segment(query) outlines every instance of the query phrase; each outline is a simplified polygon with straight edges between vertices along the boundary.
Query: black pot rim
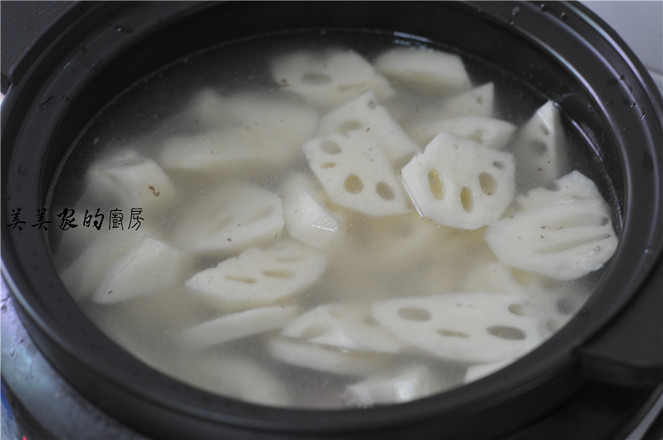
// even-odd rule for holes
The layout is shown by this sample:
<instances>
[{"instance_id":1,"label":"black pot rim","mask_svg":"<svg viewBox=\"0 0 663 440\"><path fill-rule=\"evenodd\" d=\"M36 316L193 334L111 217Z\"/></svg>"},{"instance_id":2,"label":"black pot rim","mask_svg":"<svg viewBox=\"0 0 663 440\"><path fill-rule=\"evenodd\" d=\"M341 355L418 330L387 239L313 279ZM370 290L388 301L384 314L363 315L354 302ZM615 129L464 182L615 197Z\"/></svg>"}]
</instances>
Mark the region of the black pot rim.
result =
<instances>
[{"instance_id":1,"label":"black pot rim","mask_svg":"<svg viewBox=\"0 0 663 440\"><path fill-rule=\"evenodd\" d=\"M50 82L35 87L36 82L51 78L52 71L41 66L59 66L63 61L52 57L72 57L64 54L35 57L11 87L2 108L3 152L2 271L18 304L24 321L46 355L73 382L79 374L83 386L98 393L115 387L114 399L137 399L166 413L178 413L198 422L274 430L309 432L322 429L336 432L378 426L385 428L408 421L439 417L459 417L464 420L521 395L529 394L544 384L563 382L572 388L585 380L578 372L578 359L575 352L614 319L624 305L632 301L663 253L663 232L660 226L663 215L662 173L663 153L663 103L644 67L618 36L581 4L547 4L546 8L532 3L470 2L454 6L477 14L501 28L512 28L515 35L528 40L578 76L604 119L625 121L612 134L622 150L619 186L623 187L623 227L621 243L598 289L579 315L541 347L515 363L488 377L442 394L407 403L363 410L309 410L274 408L239 402L189 387L152 370L129 355L103 335L78 309L66 293L51 263L44 237L41 232L28 229L18 231L8 228L11 210L18 199L24 212L35 212L44 201L44 158L51 143L50 132L27 134L31 123L46 121L51 130L59 130L60 117L67 116L69 101L51 94ZM598 84L575 69L584 53L564 54L547 34L561 31L565 40L582 42L610 55L593 54L602 60L610 57L612 76ZM100 10L109 17L120 16L130 21L133 15L122 8L96 4L78 6L67 19L79 24L82 18ZM176 13L195 14L211 4L189 4L173 2L167 14L152 22L151 26L160 27ZM108 38L108 30L94 28L101 20L95 20L85 30L92 40ZM635 108L610 103L603 98L613 95L630 98L637 104ZM24 152L28 136L41 157L28 164L30 154ZM78 47L65 35L51 42L52 46ZM547 27L542 28L520 20L525 16ZM140 4L127 8L152 8L156 5ZM100 60L99 71L108 68L107 60ZM627 267L630 274L619 274L619 266ZM75 73L87 82L89 72ZM638 146L629 145L634 136L638 138ZM642 206L647 206L647 215L642 215ZM121 417L131 419L130 415L123 413Z\"/></svg>"}]
</instances>

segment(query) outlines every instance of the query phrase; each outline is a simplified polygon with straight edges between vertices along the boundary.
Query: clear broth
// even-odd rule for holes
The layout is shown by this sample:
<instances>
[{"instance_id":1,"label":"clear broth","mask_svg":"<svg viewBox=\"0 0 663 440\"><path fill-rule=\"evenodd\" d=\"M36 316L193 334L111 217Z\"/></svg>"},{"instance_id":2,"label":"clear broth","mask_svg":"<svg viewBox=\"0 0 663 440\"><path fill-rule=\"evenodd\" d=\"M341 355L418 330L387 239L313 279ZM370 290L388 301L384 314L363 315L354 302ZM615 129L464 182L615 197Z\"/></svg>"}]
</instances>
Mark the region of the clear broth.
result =
<instances>
[{"instance_id":1,"label":"clear broth","mask_svg":"<svg viewBox=\"0 0 663 440\"><path fill-rule=\"evenodd\" d=\"M133 145L142 156L156 158L163 141L174 135L194 134L205 128L196 120L181 116L193 95L206 88L223 95L255 91L268 96L285 96L269 75L269 61L274 57L302 49L319 51L336 47L352 49L369 60L396 45L422 46L422 41L385 34L363 34L329 31L278 35L235 42L204 51L172 64L135 84L94 117L72 147L70 156L61 166L48 202L54 226L61 220L53 215L66 207L105 213L118 207L112 200L85 199L85 173L91 164L118 148ZM98 304L84 298L79 306L106 334L144 362L185 382L228 396L271 405L316 408L363 406L348 396L345 387L361 380L363 375L332 374L287 364L271 356L265 346L278 330L217 345L204 352L192 352L181 347L178 336L184 329L224 314L189 293L182 287L112 304ZM352 238L330 253L327 270L311 289L288 300L306 310L325 303L365 303L405 295L418 296L456 291L469 278L477 264L490 258L490 251L481 239L482 231L443 231L426 245L401 259L371 258L370 244L380 241L380 234L394 234L397 227L385 220L354 213L345 232ZM546 99L513 75L466 54L461 55L474 85L494 82L496 107L494 117L521 126ZM154 211L142 210L142 223L167 240L187 202L219 185L219 175L170 174L178 194L170 205ZM421 397L462 385L470 364L440 359L414 349L390 357L377 375L415 365L425 365L432 373L431 386ZM547 298L556 317L545 324L552 335L585 303L600 275L600 271L570 282L544 280L559 296ZM614 202L614 194L598 158L571 121L565 120L571 167L593 179L608 201ZM103 232L84 226L79 216L77 229L50 228L49 237L56 265L63 271ZM238 371L237 365L223 360L240 358L256 366L273 379L269 396L236 390L228 373ZM296 171L313 176L303 155L286 170L264 170L247 176L251 182L277 192L286 177ZM219 262L219 257L199 256L187 278ZM451 254L439 251L450 240L460 247ZM392 110L394 102L384 102L386 109ZM117 230L109 233L127 234L132 232ZM430 228L430 223L422 220L423 227ZM519 194L529 188L517 188Z\"/></svg>"}]
</instances>

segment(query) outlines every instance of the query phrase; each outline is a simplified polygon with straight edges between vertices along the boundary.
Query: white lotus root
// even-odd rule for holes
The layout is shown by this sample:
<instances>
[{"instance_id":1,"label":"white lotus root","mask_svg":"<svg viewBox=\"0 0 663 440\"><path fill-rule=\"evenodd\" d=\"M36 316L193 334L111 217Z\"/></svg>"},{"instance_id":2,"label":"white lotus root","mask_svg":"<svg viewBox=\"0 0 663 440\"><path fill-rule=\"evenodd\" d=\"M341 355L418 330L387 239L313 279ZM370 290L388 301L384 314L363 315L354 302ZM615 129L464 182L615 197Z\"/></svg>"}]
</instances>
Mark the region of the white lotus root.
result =
<instances>
[{"instance_id":1,"label":"white lotus root","mask_svg":"<svg viewBox=\"0 0 663 440\"><path fill-rule=\"evenodd\" d=\"M520 270L497 261L492 261L475 265L469 270L463 285L463 291L471 292L480 291L490 291L502 293L525 293L539 292L544 289L544 278L539 275Z\"/></svg>"},{"instance_id":2,"label":"white lotus root","mask_svg":"<svg viewBox=\"0 0 663 440\"><path fill-rule=\"evenodd\" d=\"M102 200L110 198L122 206L149 210L161 207L168 204L172 199L176 191L170 179L154 160L142 156L133 150L123 150L110 157L99 160L92 164L87 173L88 190L93 197Z\"/></svg>"},{"instance_id":3,"label":"white lotus root","mask_svg":"<svg viewBox=\"0 0 663 440\"><path fill-rule=\"evenodd\" d=\"M424 261L429 261L435 257L430 255L442 247L449 247L449 236L456 234L456 229L442 227L427 219L422 219L417 212L412 211L404 215L381 217L370 222L352 221L347 222L353 226L347 227L347 234L341 245L340 249L348 249L355 258L348 257L343 260L344 264L356 267L360 265L375 265L392 270L400 271Z\"/></svg>"},{"instance_id":4,"label":"white lotus root","mask_svg":"<svg viewBox=\"0 0 663 440\"><path fill-rule=\"evenodd\" d=\"M383 53L374 60L374 64L377 70L390 78L398 81L407 86L427 92L443 94L468 90L471 86L471 82L461 58L457 55L440 51L424 50L408 47L398 47Z\"/></svg>"},{"instance_id":5,"label":"white lotus root","mask_svg":"<svg viewBox=\"0 0 663 440\"><path fill-rule=\"evenodd\" d=\"M508 153L496 151L479 145L473 141L441 133L426 146L424 153L416 156L401 171L403 183L420 215L430 219L441 225L465 229L477 229L499 218L513 198L515 189L514 174L515 170L512 155Z\"/></svg>"},{"instance_id":6,"label":"white lotus root","mask_svg":"<svg viewBox=\"0 0 663 440\"><path fill-rule=\"evenodd\" d=\"M385 362L384 354L349 350L321 344L317 344L284 337L271 339L268 346L270 353L277 359L288 364L319 371L345 375L358 375L369 374Z\"/></svg>"},{"instance_id":7,"label":"white lotus root","mask_svg":"<svg viewBox=\"0 0 663 440\"><path fill-rule=\"evenodd\" d=\"M394 91L385 78L378 74L372 65L365 59L354 51L336 50L320 55L304 51L294 53L279 57L272 62L272 75L275 82L285 89L293 91L309 102L324 108L330 108L352 99L369 90L373 90L379 99L384 99L392 95Z\"/></svg>"},{"instance_id":8,"label":"white lotus root","mask_svg":"<svg viewBox=\"0 0 663 440\"><path fill-rule=\"evenodd\" d=\"M502 150L508 143L511 139L516 129L516 126L508 122L492 118L476 116L457 116L459 117L448 118L421 123L412 125L409 130L410 135L420 144L424 145L431 141L436 135L442 132L465 138L474 140L483 146L497 150Z\"/></svg>"},{"instance_id":9,"label":"white lotus root","mask_svg":"<svg viewBox=\"0 0 663 440\"><path fill-rule=\"evenodd\" d=\"M283 382L259 363L248 357L240 356L227 353L208 352L190 354L184 357L175 359L172 366L168 365L168 373L174 374L185 382L210 391L232 398L264 405L281 406L288 406L294 404Z\"/></svg>"},{"instance_id":10,"label":"white lotus root","mask_svg":"<svg viewBox=\"0 0 663 440\"><path fill-rule=\"evenodd\" d=\"M391 164L395 166L399 166L406 162L415 154L421 151L419 145L413 141L397 122L392 118L388 112L378 101L373 91L369 91L350 101L336 108L321 118L318 127L318 135L323 136L335 133L346 133L353 130L360 130L375 138L386 154Z\"/></svg>"},{"instance_id":11,"label":"white lotus root","mask_svg":"<svg viewBox=\"0 0 663 440\"><path fill-rule=\"evenodd\" d=\"M187 349L195 350L202 349L238 339L263 333L281 328L297 316L298 308L294 306L281 306L277 305L258 308L221 316L186 329L183 333L181 339Z\"/></svg>"},{"instance_id":12,"label":"white lotus root","mask_svg":"<svg viewBox=\"0 0 663 440\"><path fill-rule=\"evenodd\" d=\"M511 311L515 307L525 304L528 296L517 294L507 294L486 292L474 293L450 293L434 295L426 297L405 297L374 303L372 309L373 317L401 340L431 353L441 358L460 362L491 363L518 357L542 342L538 322L530 317L521 316Z\"/></svg>"},{"instance_id":13,"label":"white lotus root","mask_svg":"<svg viewBox=\"0 0 663 440\"><path fill-rule=\"evenodd\" d=\"M572 288L561 282L557 282L538 274L524 271L497 261L492 261L479 265L468 273L463 286L463 291L472 292L489 290L500 293L514 293L527 294L531 300L526 304L513 309L514 312L537 319L542 325L542 333L551 334L563 326L579 309L588 293L576 286Z\"/></svg>"},{"instance_id":14,"label":"white lotus root","mask_svg":"<svg viewBox=\"0 0 663 440\"><path fill-rule=\"evenodd\" d=\"M464 379L464 383L468 383L482 378L502 369L503 368L512 363L512 360L507 360L494 363L487 364L483 364L475 365L468 367Z\"/></svg>"},{"instance_id":15,"label":"white lotus root","mask_svg":"<svg viewBox=\"0 0 663 440\"><path fill-rule=\"evenodd\" d=\"M313 136L318 120L318 112L308 107L288 102L282 99L270 99L249 95L222 97L213 92L201 92L191 111L196 119L201 121L205 131L191 135L178 135L166 139L159 156L159 162L166 169L190 171L203 171L207 172L243 169L248 172L267 168L284 167L296 158L303 141Z\"/></svg>"},{"instance_id":16,"label":"white lotus root","mask_svg":"<svg viewBox=\"0 0 663 440\"><path fill-rule=\"evenodd\" d=\"M392 374L370 377L359 382L347 386L347 398L351 404L362 406L368 406L379 404L404 402L427 396L435 392L439 385L427 366L417 365Z\"/></svg>"},{"instance_id":17,"label":"white lotus root","mask_svg":"<svg viewBox=\"0 0 663 440\"><path fill-rule=\"evenodd\" d=\"M203 270L186 281L187 288L221 309L239 309L270 305L285 300L311 286L322 274L326 265L326 258L321 252L292 240L284 240L267 248L252 248L235 257L224 260L212 268Z\"/></svg>"},{"instance_id":18,"label":"white lotus root","mask_svg":"<svg viewBox=\"0 0 663 440\"><path fill-rule=\"evenodd\" d=\"M120 233L113 231L100 232L93 229L94 233L101 233L101 236L84 248L78 257L60 269L63 282L75 300L80 301L92 297L100 283L117 260L146 236L144 231L127 230ZM59 265L66 254L62 255L59 251L55 255L55 263ZM80 228L70 231L76 231Z\"/></svg>"},{"instance_id":19,"label":"white lotus root","mask_svg":"<svg viewBox=\"0 0 663 440\"><path fill-rule=\"evenodd\" d=\"M505 217L487 227L485 239L495 254L503 263L525 270L560 280L569 280L581 277L602 267L612 256L616 249L618 241L612 225L608 208L593 182L579 172L575 171L555 181L556 189L535 188L517 199L520 210L511 216Z\"/></svg>"},{"instance_id":20,"label":"white lotus root","mask_svg":"<svg viewBox=\"0 0 663 440\"><path fill-rule=\"evenodd\" d=\"M232 126L232 122L227 122L229 119L232 121L232 108L225 104L225 99L221 95L211 88L204 88L192 97L184 114L201 126L202 128L227 126Z\"/></svg>"},{"instance_id":21,"label":"white lotus root","mask_svg":"<svg viewBox=\"0 0 663 440\"><path fill-rule=\"evenodd\" d=\"M400 182L392 168L389 159L375 138L358 129L343 134L336 134L312 139L304 143L303 149L312 170L334 203L373 216L381 216L399 214L408 212L410 208Z\"/></svg>"},{"instance_id":22,"label":"white lotus root","mask_svg":"<svg viewBox=\"0 0 663 440\"><path fill-rule=\"evenodd\" d=\"M315 248L326 249L330 247L334 241L339 239L341 233L340 228L340 222L336 215L326 206L325 201L326 197L306 175L298 173L289 177L283 185L283 211L286 229L291 236Z\"/></svg>"},{"instance_id":23,"label":"white lotus root","mask_svg":"<svg viewBox=\"0 0 663 440\"><path fill-rule=\"evenodd\" d=\"M313 343L323 344L344 349L372 352L383 352L394 353L398 352L403 344L386 330L372 320L369 307L359 304L330 304L319 306L301 315L286 326L282 331L283 335L295 338L301 338Z\"/></svg>"},{"instance_id":24,"label":"white lotus root","mask_svg":"<svg viewBox=\"0 0 663 440\"><path fill-rule=\"evenodd\" d=\"M277 194L256 185L237 181L228 181L220 184L217 190L210 192L203 192L190 207L184 210L184 215L178 222L173 234L173 239L181 248L198 254L223 255L244 250L252 246L272 244L280 238L284 225L282 200Z\"/></svg>"},{"instance_id":25,"label":"white lotus root","mask_svg":"<svg viewBox=\"0 0 663 440\"><path fill-rule=\"evenodd\" d=\"M519 183L526 187L545 186L562 175L567 165L565 149L564 133L560 117L559 111L552 101L548 101L536 111L534 115L522 126L517 135L514 148L515 159L519 170Z\"/></svg>"},{"instance_id":26,"label":"white lotus root","mask_svg":"<svg viewBox=\"0 0 663 440\"><path fill-rule=\"evenodd\" d=\"M489 118L493 118L494 104L494 83L487 83L447 99L443 103L438 113L445 117L468 116L473 116Z\"/></svg>"},{"instance_id":27,"label":"white lotus root","mask_svg":"<svg viewBox=\"0 0 663 440\"><path fill-rule=\"evenodd\" d=\"M391 116L400 123L408 134L421 145L425 145L427 141L421 139L427 137L428 141L438 134L436 126L440 121L455 118L475 117L482 118L494 118L494 83L486 83L459 94L448 97L429 97L422 102L421 97L416 94L410 94L402 93L386 101L381 101L389 111Z\"/></svg>"},{"instance_id":28,"label":"white lotus root","mask_svg":"<svg viewBox=\"0 0 663 440\"><path fill-rule=\"evenodd\" d=\"M159 292L172 287L182 282L192 266L192 258L187 254L161 241L148 236L145 236L123 254L107 269L107 273L99 283L93 296L92 301L105 304L138 297Z\"/></svg>"}]
</instances>

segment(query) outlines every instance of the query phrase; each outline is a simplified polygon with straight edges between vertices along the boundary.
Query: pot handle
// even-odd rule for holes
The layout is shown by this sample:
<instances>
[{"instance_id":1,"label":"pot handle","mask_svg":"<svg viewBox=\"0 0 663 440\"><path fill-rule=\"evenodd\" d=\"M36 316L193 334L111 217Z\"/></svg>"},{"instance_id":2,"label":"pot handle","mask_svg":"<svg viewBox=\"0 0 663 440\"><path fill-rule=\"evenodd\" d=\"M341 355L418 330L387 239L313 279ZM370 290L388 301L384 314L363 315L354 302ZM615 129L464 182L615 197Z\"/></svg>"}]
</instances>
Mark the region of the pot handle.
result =
<instances>
[{"instance_id":1,"label":"pot handle","mask_svg":"<svg viewBox=\"0 0 663 440\"><path fill-rule=\"evenodd\" d=\"M54 2L3 2L2 9L2 41L11 43L3 44L1 60L2 67L1 72L1 89L3 94L7 94L10 84L18 79L17 67L22 61L28 63L32 62L45 49L45 45L52 41L53 35L45 36L45 32L66 12L74 6L74 2L70 1Z\"/></svg>"},{"instance_id":2,"label":"pot handle","mask_svg":"<svg viewBox=\"0 0 663 440\"><path fill-rule=\"evenodd\" d=\"M663 258L660 258L642 290L609 327L590 340L578 350L581 372L588 380L604 382L624 386L647 386L663 382Z\"/></svg>"}]
</instances>

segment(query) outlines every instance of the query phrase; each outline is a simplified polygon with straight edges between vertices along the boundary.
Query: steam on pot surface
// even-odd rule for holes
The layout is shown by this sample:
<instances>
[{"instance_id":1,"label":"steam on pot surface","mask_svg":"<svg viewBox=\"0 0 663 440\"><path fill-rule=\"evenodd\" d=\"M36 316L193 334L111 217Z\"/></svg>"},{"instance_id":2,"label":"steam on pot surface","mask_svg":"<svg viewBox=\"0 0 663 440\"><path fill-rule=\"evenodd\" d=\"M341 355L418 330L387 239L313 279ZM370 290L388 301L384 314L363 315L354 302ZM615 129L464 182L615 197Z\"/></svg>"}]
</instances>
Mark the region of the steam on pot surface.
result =
<instances>
[{"instance_id":1,"label":"steam on pot surface","mask_svg":"<svg viewBox=\"0 0 663 440\"><path fill-rule=\"evenodd\" d=\"M184 382L239 400L278 406L317 408L367 406L405 402L456 387L495 371L531 351L560 329L586 301L617 244L613 192L599 161L554 104L507 73L464 54L386 35L325 32L275 35L228 44L188 57L138 82L93 118L77 139L55 182L48 207L54 227L49 231L54 260L71 295L102 330L142 361Z\"/></svg>"}]
</instances>

